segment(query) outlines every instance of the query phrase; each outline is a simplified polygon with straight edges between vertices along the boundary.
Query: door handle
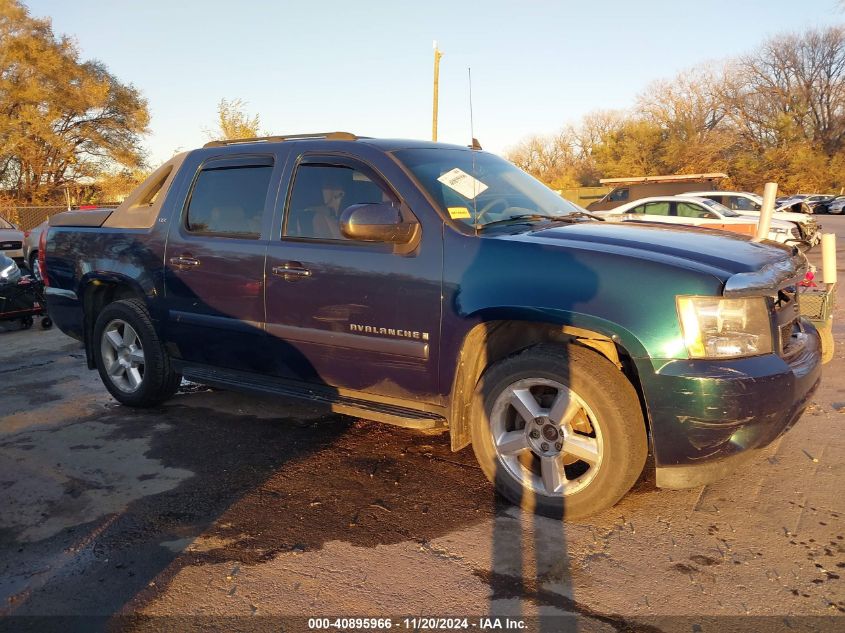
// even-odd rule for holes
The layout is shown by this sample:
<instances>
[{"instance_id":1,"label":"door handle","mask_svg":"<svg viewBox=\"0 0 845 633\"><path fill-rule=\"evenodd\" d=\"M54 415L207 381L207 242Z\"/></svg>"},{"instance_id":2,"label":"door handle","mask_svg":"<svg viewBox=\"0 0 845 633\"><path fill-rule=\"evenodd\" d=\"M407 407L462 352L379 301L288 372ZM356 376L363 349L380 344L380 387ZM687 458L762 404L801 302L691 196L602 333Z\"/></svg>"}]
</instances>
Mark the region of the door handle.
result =
<instances>
[{"instance_id":1,"label":"door handle","mask_svg":"<svg viewBox=\"0 0 845 633\"><path fill-rule=\"evenodd\" d=\"M292 261L283 263L282 265L273 267L272 272L274 275L282 277L286 281L297 281L311 276L312 274L311 270L307 269L299 262Z\"/></svg>"},{"instance_id":2,"label":"door handle","mask_svg":"<svg viewBox=\"0 0 845 633\"><path fill-rule=\"evenodd\" d=\"M196 267L200 265L200 261L197 259L189 255L170 257L169 262L175 268L184 270Z\"/></svg>"}]
</instances>

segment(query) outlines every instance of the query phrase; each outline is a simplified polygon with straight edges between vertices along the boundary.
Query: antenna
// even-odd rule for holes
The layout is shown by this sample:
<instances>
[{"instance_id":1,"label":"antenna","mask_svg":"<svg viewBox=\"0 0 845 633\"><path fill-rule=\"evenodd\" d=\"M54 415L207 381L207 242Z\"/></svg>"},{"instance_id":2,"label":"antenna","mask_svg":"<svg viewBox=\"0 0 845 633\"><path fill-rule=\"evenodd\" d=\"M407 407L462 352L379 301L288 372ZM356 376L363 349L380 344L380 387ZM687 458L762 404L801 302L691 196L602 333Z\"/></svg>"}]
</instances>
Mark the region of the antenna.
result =
<instances>
[{"instance_id":1,"label":"antenna","mask_svg":"<svg viewBox=\"0 0 845 633\"><path fill-rule=\"evenodd\" d=\"M474 135L473 111L472 98L472 86L471 67L468 67L468 77L469 99L470 131L471 129L471 143L469 147L474 150L481 150L482 148L479 142Z\"/></svg>"},{"instance_id":2,"label":"antenna","mask_svg":"<svg viewBox=\"0 0 845 633\"><path fill-rule=\"evenodd\" d=\"M475 140L474 139L473 107L472 104L472 84L471 67L468 67L468 81L469 103L470 128L471 132L471 139Z\"/></svg>"}]
</instances>

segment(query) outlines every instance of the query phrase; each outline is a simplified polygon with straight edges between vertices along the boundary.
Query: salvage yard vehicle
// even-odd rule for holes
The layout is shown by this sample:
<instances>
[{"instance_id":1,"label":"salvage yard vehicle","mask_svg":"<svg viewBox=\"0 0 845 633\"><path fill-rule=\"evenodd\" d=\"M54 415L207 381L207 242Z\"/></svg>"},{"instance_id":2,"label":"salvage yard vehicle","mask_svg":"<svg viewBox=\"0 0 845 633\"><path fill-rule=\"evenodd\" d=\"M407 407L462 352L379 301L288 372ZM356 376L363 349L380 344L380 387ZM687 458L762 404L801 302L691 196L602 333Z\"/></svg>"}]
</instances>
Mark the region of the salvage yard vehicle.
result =
<instances>
[{"instance_id":1,"label":"salvage yard vehicle","mask_svg":"<svg viewBox=\"0 0 845 633\"><path fill-rule=\"evenodd\" d=\"M639 478L652 451L658 487L695 487L719 478L795 424L821 380L819 335L796 311L795 285L806 273L808 262L796 248L698 228L603 222L570 203L510 163L479 149L421 141L381 140L338 132L211 143L171 158L115 209L53 216L39 248L51 314L62 331L84 342L88 367L98 370L107 390L125 406L154 407L174 395L182 378L219 387L308 399L342 413L411 428L448 430L453 451L471 445L485 474L508 500L549 516L585 517L615 504Z\"/></svg>"},{"instance_id":2,"label":"salvage yard vehicle","mask_svg":"<svg viewBox=\"0 0 845 633\"><path fill-rule=\"evenodd\" d=\"M22 248L23 242L23 232L19 230L16 226L6 220L0 216L0 253L15 260L19 263L23 261L23 252Z\"/></svg>"},{"instance_id":3,"label":"salvage yard vehicle","mask_svg":"<svg viewBox=\"0 0 845 633\"><path fill-rule=\"evenodd\" d=\"M691 196L709 199L719 203L741 215L759 220L761 210L763 202L762 196L748 192L724 191L692 191L679 194L685 196ZM799 230L800 238L808 243L811 247L817 245L821 239L821 232L822 228L811 214L791 212L789 205L775 208L771 219L793 222Z\"/></svg>"},{"instance_id":4,"label":"salvage yard vehicle","mask_svg":"<svg viewBox=\"0 0 845 633\"><path fill-rule=\"evenodd\" d=\"M729 176L723 173L706 173L704 174L680 174L672 175L601 179L600 184L614 187L605 196L590 203L586 209L592 212L611 210L624 204L649 197L678 195L692 188L715 189L715 182Z\"/></svg>"},{"instance_id":5,"label":"salvage yard vehicle","mask_svg":"<svg viewBox=\"0 0 845 633\"><path fill-rule=\"evenodd\" d=\"M642 221L720 229L750 236L754 236L758 221L739 214L708 198L684 195L678 196L652 197L638 200L605 212L597 212L598 216L619 221ZM801 233L793 222L772 219L768 239L782 243L801 243Z\"/></svg>"}]
</instances>

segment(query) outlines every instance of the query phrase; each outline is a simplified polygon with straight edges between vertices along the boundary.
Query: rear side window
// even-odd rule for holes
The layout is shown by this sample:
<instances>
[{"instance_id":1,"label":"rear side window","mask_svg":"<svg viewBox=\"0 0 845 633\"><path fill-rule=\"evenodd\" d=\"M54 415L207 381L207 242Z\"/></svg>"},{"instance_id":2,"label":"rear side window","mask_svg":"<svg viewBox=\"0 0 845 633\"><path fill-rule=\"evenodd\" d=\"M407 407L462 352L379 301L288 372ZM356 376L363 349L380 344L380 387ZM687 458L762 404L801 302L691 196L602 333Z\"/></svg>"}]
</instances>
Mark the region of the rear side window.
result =
<instances>
[{"instance_id":1,"label":"rear side window","mask_svg":"<svg viewBox=\"0 0 845 633\"><path fill-rule=\"evenodd\" d=\"M191 232L226 237L256 239L260 237L266 198L273 169L271 165L256 165L205 169L201 171L194 185L186 215L185 225L187 230Z\"/></svg>"}]
</instances>

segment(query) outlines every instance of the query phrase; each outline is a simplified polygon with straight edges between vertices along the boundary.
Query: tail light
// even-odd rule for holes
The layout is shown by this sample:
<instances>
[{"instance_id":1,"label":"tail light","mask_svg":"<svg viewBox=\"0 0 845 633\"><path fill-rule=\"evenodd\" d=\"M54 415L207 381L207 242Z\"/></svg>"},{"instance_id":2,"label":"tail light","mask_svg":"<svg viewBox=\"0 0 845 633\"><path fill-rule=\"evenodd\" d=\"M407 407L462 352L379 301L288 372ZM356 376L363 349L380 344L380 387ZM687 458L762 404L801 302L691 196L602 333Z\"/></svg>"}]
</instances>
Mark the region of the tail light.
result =
<instances>
[{"instance_id":1,"label":"tail light","mask_svg":"<svg viewBox=\"0 0 845 633\"><path fill-rule=\"evenodd\" d=\"M27 239L29 238L31 234L31 230L26 230L24 233L24 238Z\"/></svg>"},{"instance_id":2,"label":"tail light","mask_svg":"<svg viewBox=\"0 0 845 633\"><path fill-rule=\"evenodd\" d=\"M41 277L45 286L49 286L46 262L46 249L47 235L49 230L49 226L44 226L41 232L39 240L38 259Z\"/></svg>"}]
</instances>

